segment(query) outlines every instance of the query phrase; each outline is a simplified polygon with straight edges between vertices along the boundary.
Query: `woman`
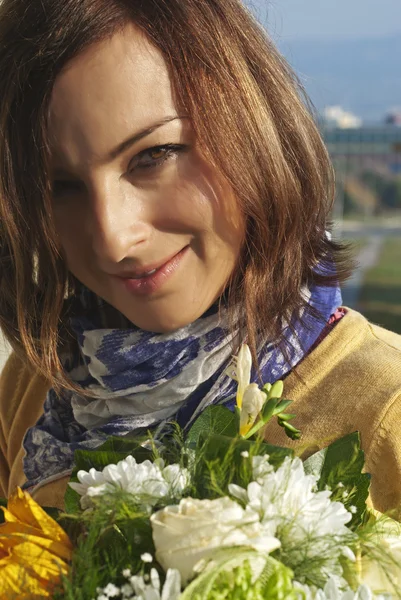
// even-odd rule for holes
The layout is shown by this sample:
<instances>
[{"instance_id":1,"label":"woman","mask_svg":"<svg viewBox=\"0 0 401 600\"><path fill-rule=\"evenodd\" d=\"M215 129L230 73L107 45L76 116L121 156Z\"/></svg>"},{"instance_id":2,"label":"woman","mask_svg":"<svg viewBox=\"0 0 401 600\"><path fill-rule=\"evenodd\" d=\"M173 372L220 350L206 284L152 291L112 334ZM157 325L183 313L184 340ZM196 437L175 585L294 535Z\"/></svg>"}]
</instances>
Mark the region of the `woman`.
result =
<instances>
[{"instance_id":1,"label":"woman","mask_svg":"<svg viewBox=\"0 0 401 600\"><path fill-rule=\"evenodd\" d=\"M185 427L211 402L231 404L236 387L223 373L242 340L249 342L263 382L285 378L285 395L293 400L305 452L359 429L372 479L372 502L381 511L397 507L401 499L401 448L397 433L401 407L401 337L369 324L360 314L340 307L339 285L349 272L345 250L326 236L326 221L333 199L332 172L327 154L292 72L238 0L64 0L3 0L0 8L1 170L1 258L0 307L1 325L14 350L1 379L0 487L5 496L22 483L41 504L61 506L76 448L95 448L111 435L128 435L150 427L161 433L172 418ZM272 425L265 431L270 443L289 444Z\"/></svg>"}]
</instances>

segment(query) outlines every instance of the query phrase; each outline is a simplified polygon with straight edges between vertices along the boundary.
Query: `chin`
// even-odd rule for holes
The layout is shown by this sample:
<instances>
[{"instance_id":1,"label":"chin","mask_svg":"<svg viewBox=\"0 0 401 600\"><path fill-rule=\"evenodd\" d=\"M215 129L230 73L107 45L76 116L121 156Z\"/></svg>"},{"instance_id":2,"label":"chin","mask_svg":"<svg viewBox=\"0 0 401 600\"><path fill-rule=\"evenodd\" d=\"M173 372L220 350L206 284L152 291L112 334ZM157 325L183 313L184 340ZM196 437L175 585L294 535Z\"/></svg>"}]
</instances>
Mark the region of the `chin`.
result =
<instances>
[{"instance_id":1,"label":"chin","mask_svg":"<svg viewBox=\"0 0 401 600\"><path fill-rule=\"evenodd\" d=\"M130 318L133 316L125 315L135 326L145 331L163 334L171 333L180 329L188 325L197 319L201 315L189 316L186 318L180 317L180 318L169 316L171 317L154 317L137 319L139 318Z\"/></svg>"}]
</instances>

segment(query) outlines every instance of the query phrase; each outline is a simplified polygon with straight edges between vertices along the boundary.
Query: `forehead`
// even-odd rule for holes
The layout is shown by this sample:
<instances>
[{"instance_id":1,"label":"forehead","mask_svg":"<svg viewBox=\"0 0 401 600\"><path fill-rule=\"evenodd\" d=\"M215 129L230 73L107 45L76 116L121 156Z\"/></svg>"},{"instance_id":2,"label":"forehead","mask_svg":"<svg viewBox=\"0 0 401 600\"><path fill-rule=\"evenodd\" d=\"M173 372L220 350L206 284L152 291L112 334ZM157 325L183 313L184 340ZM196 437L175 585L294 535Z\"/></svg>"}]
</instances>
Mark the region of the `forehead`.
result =
<instances>
[{"instance_id":1,"label":"forehead","mask_svg":"<svg viewBox=\"0 0 401 600\"><path fill-rule=\"evenodd\" d=\"M71 61L56 80L51 99L49 117L49 129L53 155L64 162L77 163L99 161L130 134L163 119L167 115L176 114L171 83L167 67L161 54L134 25L128 25L125 29L115 34L110 38L92 46Z\"/></svg>"}]
</instances>

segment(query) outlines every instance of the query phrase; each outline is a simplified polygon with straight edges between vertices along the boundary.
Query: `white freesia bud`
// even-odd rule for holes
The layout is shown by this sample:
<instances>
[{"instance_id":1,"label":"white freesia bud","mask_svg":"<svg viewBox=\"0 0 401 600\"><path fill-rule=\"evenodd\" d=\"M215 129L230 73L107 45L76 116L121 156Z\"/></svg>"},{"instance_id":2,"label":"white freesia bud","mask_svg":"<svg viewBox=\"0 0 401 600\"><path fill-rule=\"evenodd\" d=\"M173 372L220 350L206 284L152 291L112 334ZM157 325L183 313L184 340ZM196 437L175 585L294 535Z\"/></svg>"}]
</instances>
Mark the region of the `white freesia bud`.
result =
<instances>
[{"instance_id":1,"label":"white freesia bud","mask_svg":"<svg viewBox=\"0 0 401 600\"><path fill-rule=\"evenodd\" d=\"M189 498L182 499L179 505L169 506L153 514L150 518L153 532L153 538L156 550L156 558L164 569L173 568L179 570L184 584L195 574L194 568L203 558L205 562L212 557L216 550L224 547L243 545L267 552L272 551L280 546L280 542L270 534L270 530L260 524L258 516L252 510L244 509L236 502L226 497L213 500L201 500Z\"/></svg>"},{"instance_id":2,"label":"white freesia bud","mask_svg":"<svg viewBox=\"0 0 401 600\"><path fill-rule=\"evenodd\" d=\"M259 389L256 383L252 383L247 386L244 392L240 416L240 435L244 436L250 430L261 410L266 399L266 395Z\"/></svg>"},{"instance_id":3,"label":"white freesia bud","mask_svg":"<svg viewBox=\"0 0 401 600\"><path fill-rule=\"evenodd\" d=\"M234 357L228 368L225 371L228 376L237 381L238 385L236 399L237 407L241 409L244 391L250 383L251 370L252 364L252 358L250 350L247 344L242 344L239 351L238 355Z\"/></svg>"}]
</instances>

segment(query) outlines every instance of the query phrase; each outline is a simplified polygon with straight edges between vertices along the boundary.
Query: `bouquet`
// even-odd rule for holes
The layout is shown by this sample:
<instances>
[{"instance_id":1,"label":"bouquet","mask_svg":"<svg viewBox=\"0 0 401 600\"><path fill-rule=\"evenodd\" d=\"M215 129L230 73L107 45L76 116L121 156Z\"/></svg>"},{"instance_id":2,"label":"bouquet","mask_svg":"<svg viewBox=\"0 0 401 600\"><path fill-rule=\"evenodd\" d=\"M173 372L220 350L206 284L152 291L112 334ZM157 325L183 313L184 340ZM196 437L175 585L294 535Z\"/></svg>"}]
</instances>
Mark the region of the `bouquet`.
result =
<instances>
[{"instance_id":1,"label":"bouquet","mask_svg":"<svg viewBox=\"0 0 401 600\"><path fill-rule=\"evenodd\" d=\"M4 522L0 527L0 598L44 598L84 600L130 599L135 600L283 600L353 600L388 599L400 596L401 576L401 527L398 522L367 507L369 475L363 472L364 459L357 431L302 461L292 450L270 445L263 439L263 427L274 417L290 438L298 438L301 432L291 423L295 415L285 412L292 402L283 398L283 382L259 386L250 382L251 358L249 348L244 344L226 373L238 382L235 413L220 405L207 408L186 433L175 426L168 435L154 440L151 434L132 438L111 438L101 447L93 451L80 450L75 453L76 466L66 494L64 512L39 507L27 493L19 489L3 508Z\"/></svg>"}]
</instances>

